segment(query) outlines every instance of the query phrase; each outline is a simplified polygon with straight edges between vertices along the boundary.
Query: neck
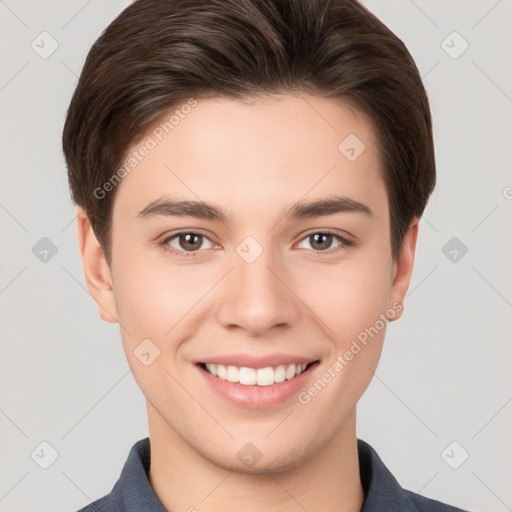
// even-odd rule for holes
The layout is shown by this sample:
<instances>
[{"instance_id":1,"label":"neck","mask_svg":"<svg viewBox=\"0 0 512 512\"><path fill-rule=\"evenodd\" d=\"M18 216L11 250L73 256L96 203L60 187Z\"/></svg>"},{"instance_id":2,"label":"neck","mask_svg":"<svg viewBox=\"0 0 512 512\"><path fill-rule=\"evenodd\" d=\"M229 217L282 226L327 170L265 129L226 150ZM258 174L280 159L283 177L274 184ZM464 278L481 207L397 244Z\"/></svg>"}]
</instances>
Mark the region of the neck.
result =
<instances>
[{"instance_id":1,"label":"neck","mask_svg":"<svg viewBox=\"0 0 512 512\"><path fill-rule=\"evenodd\" d=\"M360 512L364 499L359 473L359 465L355 427L355 409L336 436L309 458L284 471L260 473L245 473L222 468L213 461L206 458L176 434L148 402L148 415L150 436L151 458L149 480L154 491L166 509L170 511L209 512L240 509L249 512L265 511L270 512L320 511L327 512Z\"/></svg>"}]
</instances>

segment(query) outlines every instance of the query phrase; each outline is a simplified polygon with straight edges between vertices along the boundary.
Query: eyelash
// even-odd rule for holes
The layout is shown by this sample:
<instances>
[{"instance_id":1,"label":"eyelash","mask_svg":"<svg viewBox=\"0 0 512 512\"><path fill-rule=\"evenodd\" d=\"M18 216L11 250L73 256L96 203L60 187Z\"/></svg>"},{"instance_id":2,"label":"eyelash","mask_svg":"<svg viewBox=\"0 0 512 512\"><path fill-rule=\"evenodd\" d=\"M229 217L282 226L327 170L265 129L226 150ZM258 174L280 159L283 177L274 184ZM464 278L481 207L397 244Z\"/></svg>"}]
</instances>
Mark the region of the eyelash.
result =
<instances>
[{"instance_id":1,"label":"eyelash","mask_svg":"<svg viewBox=\"0 0 512 512\"><path fill-rule=\"evenodd\" d=\"M208 236L200 232L192 231L179 231L165 238L160 244L163 249L171 255L180 257L185 259L193 257L196 257L197 253L203 250L189 251L180 251L173 248L168 245L171 240L181 235L186 234L198 235L211 241ZM299 243L308 238L316 234L331 235L339 240L341 244L334 248L321 251L312 249L315 253L329 255L343 249L349 248L355 245L353 241L347 239L329 230L323 230L307 233L299 242Z\"/></svg>"}]
</instances>

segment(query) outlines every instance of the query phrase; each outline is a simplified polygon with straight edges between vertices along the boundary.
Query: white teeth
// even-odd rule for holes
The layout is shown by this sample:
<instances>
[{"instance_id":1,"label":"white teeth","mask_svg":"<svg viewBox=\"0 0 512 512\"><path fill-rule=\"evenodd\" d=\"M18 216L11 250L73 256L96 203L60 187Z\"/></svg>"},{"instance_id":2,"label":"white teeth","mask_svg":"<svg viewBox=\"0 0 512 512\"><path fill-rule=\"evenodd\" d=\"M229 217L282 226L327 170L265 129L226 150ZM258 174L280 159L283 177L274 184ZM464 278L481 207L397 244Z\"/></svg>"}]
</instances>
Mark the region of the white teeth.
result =
<instances>
[{"instance_id":1,"label":"white teeth","mask_svg":"<svg viewBox=\"0 0 512 512\"><path fill-rule=\"evenodd\" d=\"M251 368L243 367L239 369L239 378L238 382L245 385L255 385L257 382L257 371Z\"/></svg>"},{"instance_id":2,"label":"white teeth","mask_svg":"<svg viewBox=\"0 0 512 512\"><path fill-rule=\"evenodd\" d=\"M237 367L229 365L227 368L226 375L226 380L230 381L231 382L238 382L239 378L239 370Z\"/></svg>"},{"instance_id":3,"label":"white teeth","mask_svg":"<svg viewBox=\"0 0 512 512\"><path fill-rule=\"evenodd\" d=\"M257 385L260 386L266 386L274 384L274 371L272 367L268 367L264 368L258 369L256 373L257 377Z\"/></svg>"},{"instance_id":4,"label":"white teeth","mask_svg":"<svg viewBox=\"0 0 512 512\"><path fill-rule=\"evenodd\" d=\"M230 382L239 383L245 385L250 385L267 386L289 380L301 374L305 369L307 364L301 364L281 365L274 368L268 367L256 369L245 367L238 367L231 365L226 366L219 364L214 364L208 363L206 366L207 371L214 376L218 377L222 380L226 380Z\"/></svg>"},{"instance_id":5,"label":"white teeth","mask_svg":"<svg viewBox=\"0 0 512 512\"><path fill-rule=\"evenodd\" d=\"M289 365L286 369L286 371L285 375L287 380L289 380L293 378L296 374L296 368L295 364L291 364L293 365Z\"/></svg>"},{"instance_id":6,"label":"white teeth","mask_svg":"<svg viewBox=\"0 0 512 512\"><path fill-rule=\"evenodd\" d=\"M223 380L226 380L226 376L227 372L226 367L223 365L211 365L217 367L217 376Z\"/></svg>"},{"instance_id":7,"label":"white teeth","mask_svg":"<svg viewBox=\"0 0 512 512\"><path fill-rule=\"evenodd\" d=\"M211 364L206 364L206 366L208 370L212 375L217 376L217 365Z\"/></svg>"},{"instance_id":8,"label":"white teeth","mask_svg":"<svg viewBox=\"0 0 512 512\"><path fill-rule=\"evenodd\" d=\"M279 382L283 382L286 378L286 368L284 365L280 365L275 369L274 374L274 382L279 383Z\"/></svg>"}]
</instances>

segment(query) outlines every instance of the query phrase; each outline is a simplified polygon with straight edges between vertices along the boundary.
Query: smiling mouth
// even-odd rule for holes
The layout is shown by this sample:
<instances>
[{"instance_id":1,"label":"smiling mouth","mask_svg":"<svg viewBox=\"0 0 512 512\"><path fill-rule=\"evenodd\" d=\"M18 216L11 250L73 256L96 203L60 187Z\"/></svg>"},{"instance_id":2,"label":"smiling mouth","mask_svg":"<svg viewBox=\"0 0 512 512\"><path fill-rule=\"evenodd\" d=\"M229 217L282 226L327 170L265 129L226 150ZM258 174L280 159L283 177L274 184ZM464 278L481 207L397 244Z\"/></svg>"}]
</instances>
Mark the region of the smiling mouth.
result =
<instances>
[{"instance_id":1,"label":"smiling mouth","mask_svg":"<svg viewBox=\"0 0 512 512\"><path fill-rule=\"evenodd\" d=\"M299 364L280 365L275 367L254 368L240 367L230 365L198 363L199 367L211 375L224 381L241 384L247 386L269 386L290 380L304 373L309 371L311 367L315 366L320 362L317 360L309 363Z\"/></svg>"}]
</instances>

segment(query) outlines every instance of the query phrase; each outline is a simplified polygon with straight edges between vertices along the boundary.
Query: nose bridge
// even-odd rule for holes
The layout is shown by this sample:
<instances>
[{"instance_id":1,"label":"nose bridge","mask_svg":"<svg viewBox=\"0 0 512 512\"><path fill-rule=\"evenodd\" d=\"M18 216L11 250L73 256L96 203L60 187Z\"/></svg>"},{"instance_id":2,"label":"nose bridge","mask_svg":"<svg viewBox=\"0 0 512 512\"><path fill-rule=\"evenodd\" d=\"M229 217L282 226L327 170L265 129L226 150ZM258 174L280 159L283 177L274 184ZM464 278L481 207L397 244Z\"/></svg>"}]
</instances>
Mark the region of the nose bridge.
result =
<instances>
[{"instance_id":1,"label":"nose bridge","mask_svg":"<svg viewBox=\"0 0 512 512\"><path fill-rule=\"evenodd\" d=\"M236 248L236 254L233 254L234 260L234 268L227 285L229 287L222 296L219 310L220 320L224 325L237 325L249 331L260 333L274 326L290 325L297 320L298 306L294 295L285 284L287 276L281 275L283 267L280 255L270 246L267 238L265 244L261 244L253 237L247 236Z\"/></svg>"}]
</instances>

